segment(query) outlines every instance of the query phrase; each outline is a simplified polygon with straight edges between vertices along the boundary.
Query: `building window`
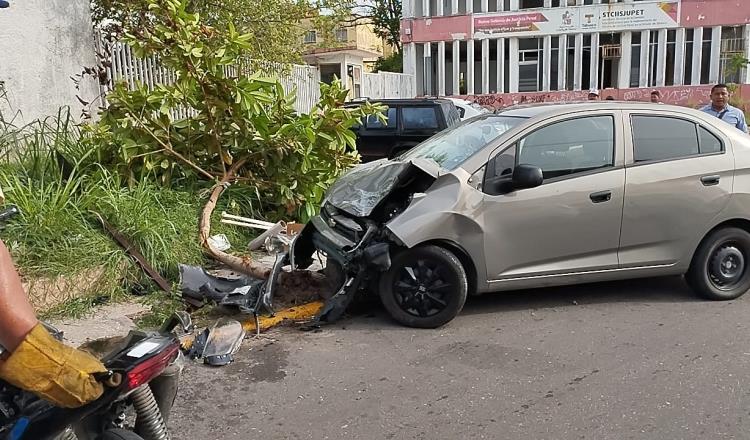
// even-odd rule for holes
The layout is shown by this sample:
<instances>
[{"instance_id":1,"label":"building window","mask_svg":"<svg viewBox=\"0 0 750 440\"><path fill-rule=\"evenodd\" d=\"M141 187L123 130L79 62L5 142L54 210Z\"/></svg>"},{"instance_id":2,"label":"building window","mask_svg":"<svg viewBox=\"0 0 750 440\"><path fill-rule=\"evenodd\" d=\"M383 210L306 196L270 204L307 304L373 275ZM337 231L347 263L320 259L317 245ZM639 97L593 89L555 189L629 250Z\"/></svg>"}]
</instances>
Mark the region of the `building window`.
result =
<instances>
[{"instance_id":1,"label":"building window","mask_svg":"<svg viewBox=\"0 0 750 440\"><path fill-rule=\"evenodd\" d=\"M558 71L559 59L559 37L552 37L551 42L550 67L550 90L558 90L558 81L559 75Z\"/></svg>"},{"instance_id":2,"label":"building window","mask_svg":"<svg viewBox=\"0 0 750 440\"><path fill-rule=\"evenodd\" d=\"M630 81L630 87L639 87L640 79L640 69L641 47L641 32L635 32L632 34L631 49L631 58Z\"/></svg>"},{"instance_id":3,"label":"building window","mask_svg":"<svg viewBox=\"0 0 750 440\"><path fill-rule=\"evenodd\" d=\"M649 56L649 71L648 86L652 87L656 85L656 78L658 74L658 60L665 55L660 53L658 44L659 32L657 31L650 31Z\"/></svg>"},{"instance_id":4,"label":"building window","mask_svg":"<svg viewBox=\"0 0 750 440\"><path fill-rule=\"evenodd\" d=\"M713 33L711 28L704 28L703 31L702 54L701 70L700 79L700 84L709 84L709 76L711 65L711 45Z\"/></svg>"},{"instance_id":5,"label":"building window","mask_svg":"<svg viewBox=\"0 0 750 440\"><path fill-rule=\"evenodd\" d=\"M671 86L675 84L675 80L674 73L675 69L676 51L676 30L668 30L667 34L666 61L665 86Z\"/></svg>"},{"instance_id":6,"label":"building window","mask_svg":"<svg viewBox=\"0 0 750 440\"><path fill-rule=\"evenodd\" d=\"M538 38L527 38L519 40L519 77L518 92L532 92L539 91L541 82L540 77L542 73L541 67L542 65L541 55L542 51L542 39Z\"/></svg>"},{"instance_id":7,"label":"building window","mask_svg":"<svg viewBox=\"0 0 750 440\"><path fill-rule=\"evenodd\" d=\"M684 80L683 84L688 85L692 85L692 75L693 53L693 49L694 29L687 29L685 39L686 43L685 56L685 73Z\"/></svg>"},{"instance_id":8,"label":"building window","mask_svg":"<svg viewBox=\"0 0 750 440\"><path fill-rule=\"evenodd\" d=\"M575 35L568 35L567 48L568 46L566 61L566 90L574 90L575 74L575 65L577 61L575 57ZM562 38L567 38L563 36Z\"/></svg>"},{"instance_id":9,"label":"building window","mask_svg":"<svg viewBox=\"0 0 750 440\"><path fill-rule=\"evenodd\" d=\"M543 8L544 4L544 0L521 0L519 3L519 9L528 9Z\"/></svg>"},{"instance_id":10,"label":"building window","mask_svg":"<svg viewBox=\"0 0 750 440\"><path fill-rule=\"evenodd\" d=\"M309 30L311 31L307 31L304 37L304 43L308 44L312 44L317 43L317 32L314 30Z\"/></svg>"},{"instance_id":11,"label":"building window","mask_svg":"<svg viewBox=\"0 0 750 440\"><path fill-rule=\"evenodd\" d=\"M742 60L745 56L747 42L744 38L743 31L743 27L722 27L720 63L720 74L721 82L726 83L743 83L741 79L748 68L742 64Z\"/></svg>"},{"instance_id":12,"label":"building window","mask_svg":"<svg viewBox=\"0 0 750 440\"><path fill-rule=\"evenodd\" d=\"M335 37L337 42L348 42L348 29L344 28L340 28L335 31Z\"/></svg>"}]
</instances>

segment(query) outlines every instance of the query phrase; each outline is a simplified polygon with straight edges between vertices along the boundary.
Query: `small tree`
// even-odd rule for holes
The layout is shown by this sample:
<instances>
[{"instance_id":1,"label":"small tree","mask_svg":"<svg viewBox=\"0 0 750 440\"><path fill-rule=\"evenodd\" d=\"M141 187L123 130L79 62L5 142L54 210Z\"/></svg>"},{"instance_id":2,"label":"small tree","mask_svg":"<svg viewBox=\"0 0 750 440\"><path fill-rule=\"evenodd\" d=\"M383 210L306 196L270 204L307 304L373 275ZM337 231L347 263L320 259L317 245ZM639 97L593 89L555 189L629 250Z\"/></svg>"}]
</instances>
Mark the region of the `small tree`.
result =
<instances>
[{"instance_id":1,"label":"small tree","mask_svg":"<svg viewBox=\"0 0 750 440\"><path fill-rule=\"evenodd\" d=\"M211 26L215 29L226 29L231 24L240 32L247 36L245 54L252 58L275 62L288 63L300 62L303 44L304 29L301 22L306 19L311 20L314 26L323 34L330 36L338 23L350 14L352 0L189 0L182 3L185 11L200 14L202 23ZM118 36L127 30L149 27L152 21L148 0L92 0L92 15L95 26L103 29L106 33Z\"/></svg>"},{"instance_id":2,"label":"small tree","mask_svg":"<svg viewBox=\"0 0 750 440\"><path fill-rule=\"evenodd\" d=\"M373 25L375 34L379 37L382 38L395 49L395 51L400 53L402 46L400 38L400 23L402 16L402 4L401 0L370 0L361 6L365 13L363 18L368 18Z\"/></svg>"},{"instance_id":3,"label":"small tree","mask_svg":"<svg viewBox=\"0 0 750 440\"><path fill-rule=\"evenodd\" d=\"M338 83L321 86L321 100L309 114L298 115L293 108L294 95L287 95L279 82L246 73L253 68L246 58L253 36L238 33L231 22L225 31L202 24L198 14L187 12L187 0L147 0L150 26L128 30L125 35L127 42L138 56L157 55L163 64L175 72L177 80L171 85L162 84L151 90L142 85L131 91L123 84L118 84L108 96L109 107L101 113L100 123L92 127L92 141L101 146L100 158L118 167L120 172L131 180L154 179L166 185L177 179L195 179L213 182L209 198L200 217L199 239L212 256L236 269L259 277L265 275L265 270L248 260L224 253L212 247L209 241L211 215L219 198L228 185L239 184L251 188L266 208L281 214L309 217L314 214L325 189L338 176L359 160L354 147L355 138L349 128L366 115L379 114L376 106L365 104L359 108L342 108L347 92ZM173 115L178 108L189 114L187 118L175 119Z\"/></svg>"},{"instance_id":4,"label":"small tree","mask_svg":"<svg viewBox=\"0 0 750 440\"><path fill-rule=\"evenodd\" d=\"M374 71L377 72L383 71L388 72L394 72L401 73L403 70L403 58L401 52L393 52L390 56L386 57L381 57L375 62L374 67Z\"/></svg>"}]
</instances>

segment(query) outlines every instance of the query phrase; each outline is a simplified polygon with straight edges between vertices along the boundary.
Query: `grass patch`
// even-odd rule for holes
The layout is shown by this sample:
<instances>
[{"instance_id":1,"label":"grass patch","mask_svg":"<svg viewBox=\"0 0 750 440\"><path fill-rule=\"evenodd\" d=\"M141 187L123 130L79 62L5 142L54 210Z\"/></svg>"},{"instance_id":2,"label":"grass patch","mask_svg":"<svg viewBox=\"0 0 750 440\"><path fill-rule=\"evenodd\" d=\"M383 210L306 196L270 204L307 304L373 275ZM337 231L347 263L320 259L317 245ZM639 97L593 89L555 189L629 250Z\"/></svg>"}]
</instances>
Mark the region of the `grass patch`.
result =
<instances>
[{"instance_id":1,"label":"grass patch","mask_svg":"<svg viewBox=\"0 0 750 440\"><path fill-rule=\"evenodd\" d=\"M17 205L22 213L0 230L0 237L6 242L23 277L53 281L61 277L74 277L96 268L105 274L101 281L78 297L43 312L45 317L81 316L95 306L104 302L120 300L133 290L155 291L152 283L103 229L94 212L99 213L138 248L155 269L173 283L178 282L178 263L205 265L207 261L198 241L198 215L205 201L206 188L196 183L173 188L162 187L152 183L124 183L116 172L101 167L95 159L96 151L86 146L81 133L64 111L55 118L50 118L17 128L0 120L0 184L6 196L6 203ZM217 207L213 233L225 233L236 249L240 249L252 238L247 230L221 224L218 218L222 210L244 215L253 215L254 197L246 190L232 189ZM179 304L178 298L157 291L146 298L154 310L151 324L169 315ZM35 292L31 289L32 302L40 304L40 298L34 298Z\"/></svg>"}]
</instances>

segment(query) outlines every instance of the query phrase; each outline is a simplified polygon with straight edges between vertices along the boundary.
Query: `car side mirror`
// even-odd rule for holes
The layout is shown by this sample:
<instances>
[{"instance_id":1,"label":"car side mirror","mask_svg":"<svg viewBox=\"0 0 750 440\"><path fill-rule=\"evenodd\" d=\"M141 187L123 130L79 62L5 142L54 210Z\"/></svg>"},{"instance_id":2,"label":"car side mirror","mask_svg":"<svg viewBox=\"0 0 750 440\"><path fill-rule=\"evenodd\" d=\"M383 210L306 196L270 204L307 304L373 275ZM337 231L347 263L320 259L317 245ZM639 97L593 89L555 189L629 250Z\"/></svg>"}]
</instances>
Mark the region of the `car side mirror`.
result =
<instances>
[{"instance_id":1,"label":"car side mirror","mask_svg":"<svg viewBox=\"0 0 750 440\"><path fill-rule=\"evenodd\" d=\"M532 165L520 164L514 168L512 176L513 189L524 189L538 187L543 183L543 173L541 168Z\"/></svg>"}]
</instances>

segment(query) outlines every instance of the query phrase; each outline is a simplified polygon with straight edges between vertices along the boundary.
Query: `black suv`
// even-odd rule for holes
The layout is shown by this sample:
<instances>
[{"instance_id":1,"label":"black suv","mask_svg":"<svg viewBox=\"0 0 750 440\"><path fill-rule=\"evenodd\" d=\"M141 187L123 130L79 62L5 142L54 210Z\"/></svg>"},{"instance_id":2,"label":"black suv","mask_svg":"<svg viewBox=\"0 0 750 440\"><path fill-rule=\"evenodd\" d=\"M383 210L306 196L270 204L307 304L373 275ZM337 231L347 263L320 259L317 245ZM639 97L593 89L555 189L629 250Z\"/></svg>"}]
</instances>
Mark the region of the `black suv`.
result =
<instances>
[{"instance_id":1,"label":"black suv","mask_svg":"<svg viewBox=\"0 0 750 440\"><path fill-rule=\"evenodd\" d=\"M357 149L364 162L387 157L394 157L447 128L454 126L460 122L460 116L458 110L452 101L445 99L392 99L370 100L370 102L382 104L386 107L383 114L387 116L386 125L373 116L368 117L363 123L353 128L357 136ZM355 103L347 103L347 107L358 105Z\"/></svg>"}]
</instances>

